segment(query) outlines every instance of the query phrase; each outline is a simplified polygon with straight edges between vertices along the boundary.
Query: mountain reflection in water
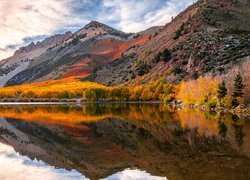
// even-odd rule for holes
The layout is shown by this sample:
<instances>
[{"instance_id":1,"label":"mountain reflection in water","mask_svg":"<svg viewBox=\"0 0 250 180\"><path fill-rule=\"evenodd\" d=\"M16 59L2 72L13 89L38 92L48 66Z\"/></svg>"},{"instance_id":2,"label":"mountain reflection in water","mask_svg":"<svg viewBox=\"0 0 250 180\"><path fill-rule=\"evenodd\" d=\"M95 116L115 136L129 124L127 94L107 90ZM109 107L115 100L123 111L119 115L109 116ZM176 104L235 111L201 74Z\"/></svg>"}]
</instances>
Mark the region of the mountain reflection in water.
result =
<instances>
[{"instance_id":1,"label":"mountain reflection in water","mask_svg":"<svg viewBox=\"0 0 250 180\"><path fill-rule=\"evenodd\" d=\"M77 179L87 180L87 178L80 173L75 170L68 171L64 169L59 169L47 164L42 161L37 161L36 159L32 160L26 156L22 156L18 153L14 151L14 149L10 146L0 143L0 168L1 166L0 175L0 179L30 180L38 179L42 179L57 180L62 179L79 180ZM119 179L129 179L134 178L139 179L145 179L166 180L166 178L161 177L153 176L148 173L135 169L136 170L126 169L126 170L116 173L104 179L106 180Z\"/></svg>"},{"instance_id":2,"label":"mountain reflection in water","mask_svg":"<svg viewBox=\"0 0 250 180\"><path fill-rule=\"evenodd\" d=\"M108 177L112 179L131 178L136 176L151 179L166 177L170 179L229 179L248 179L250 175L250 122L231 114L219 114L189 109L169 109L161 104L91 104L82 106L54 105L36 105L0 106L0 142L13 147L20 157L29 157L31 161L36 158L38 163L48 163L43 170L51 172L51 178L63 172L65 178L79 176L95 179ZM4 177L8 171L2 171L0 176ZM0 159L2 161L3 154L2 151ZM0 143L1 147L7 146Z\"/></svg>"}]
</instances>

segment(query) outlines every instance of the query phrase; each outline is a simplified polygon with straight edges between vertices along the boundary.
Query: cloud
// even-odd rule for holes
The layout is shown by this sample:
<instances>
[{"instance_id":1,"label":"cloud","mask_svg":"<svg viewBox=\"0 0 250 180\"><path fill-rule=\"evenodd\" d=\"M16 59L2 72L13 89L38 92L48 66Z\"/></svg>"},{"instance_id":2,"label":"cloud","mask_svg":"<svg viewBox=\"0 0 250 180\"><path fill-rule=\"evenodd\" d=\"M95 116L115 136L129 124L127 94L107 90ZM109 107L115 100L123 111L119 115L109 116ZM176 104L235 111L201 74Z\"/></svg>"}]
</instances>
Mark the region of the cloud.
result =
<instances>
[{"instance_id":1,"label":"cloud","mask_svg":"<svg viewBox=\"0 0 250 180\"><path fill-rule=\"evenodd\" d=\"M75 31L82 27L91 20L97 20L124 31L127 32L135 32L143 30L151 26L162 25L166 24L171 18L171 17L176 15L182 10L197 0L143 0L139 1L133 0L48 0L38 0L34 1L30 0L0 0L0 60L9 56L19 47L28 44L27 39L34 40L38 39L34 37L43 37L51 35L55 33L62 33L69 30Z\"/></svg>"},{"instance_id":2,"label":"cloud","mask_svg":"<svg viewBox=\"0 0 250 180\"><path fill-rule=\"evenodd\" d=\"M8 56L13 53L13 49L8 47L11 46L19 47L27 43L25 39L29 38L32 39L33 37L50 35L56 32L61 28L65 27L70 26L72 22L79 23L79 20L70 14L74 14L73 9L70 5L75 1L71 0L38 0L34 1L26 0L1 0L0 3L0 53L0 59ZM81 1L82 6L84 6L84 3L89 3L87 2Z\"/></svg>"},{"instance_id":3,"label":"cloud","mask_svg":"<svg viewBox=\"0 0 250 180\"><path fill-rule=\"evenodd\" d=\"M62 168L57 168L44 162L40 160L39 161L35 159L33 160L26 156L22 156L17 152L11 146L0 143L0 179L11 179L20 180L24 179L28 180L41 179L47 179L56 180L63 179L75 180L77 179L88 180L90 179L83 175L81 173L74 169L70 171ZM107 177L103 180L126 179L139 179L152 180L150 179L159 180L167 180L167 177L153 176L145 171L143 171L136 169L126 169L123 171L121 171Z\"/></svg>"},{"instance_id":4,"label":"cloud","mask_svg":"<svg viewBox=\"0 0 250 180\"><path fill-rule=\"evenodd\" d=\"M103 6L110 9L108 15L102 14L100 20L101 18L104 22L106 18L107 20L115 21L120 29L126 32L135 32L146 29L152 26L156 26L163 25L170 21L172 16L176 16L179 12L183 10L197 0L171 0L163 1L147 0L143 0L136 2L136 4L134 0L107 0L103 2Z\"/></svg>"},{"instance_id":5,"label":"cloud","mask_svg":"<svg viewBox=\"0 0 250 180\"><path fill-rule=\"evenodd\" d=\"M167 178L166 177L154 176L150 174L145 171L143 171L136 169L125 169L124 171L118 172L114 174L109 176L106 178L103 179L106 180L127 180L131 179L146 180L167 180Z\"/></svg>"},{"instance_id":6,"label":"cloud","mask_svg":"<svg viewBox=\"0 0 250 180\"><path fill-rule=\"evenodd\" d=\"M32 160L28 157L26 156L22 156L18 153L14 151L14 149L10 146L0 143L0 179L11 179L20 180L24 179L28 180L39 179L52 179L56 180L63 179L81 179L85 180L89 179L87 178L76 170L73 170L69 171L62 168L60 168L60 169L45 163L46 162L36 160Z\"/></svg>"},{"instance_id":7,"label":"cloud","mask_svg":"<svg viewBox=\"0 0 250 180\"><path fill-rule=\"evenodd\" d=\"M33 1L25 0L2 0L0 3L0 48L4 48L6 53L1 50L0 58L9 53L12 49L7 46L12 45L21 46L24 42L24 38L50 34L62 25L64 23L60 20L70 13L69 9L65 5L65 1L50 0L49 4L42 0Z\"/></svg>"}]
</instances>

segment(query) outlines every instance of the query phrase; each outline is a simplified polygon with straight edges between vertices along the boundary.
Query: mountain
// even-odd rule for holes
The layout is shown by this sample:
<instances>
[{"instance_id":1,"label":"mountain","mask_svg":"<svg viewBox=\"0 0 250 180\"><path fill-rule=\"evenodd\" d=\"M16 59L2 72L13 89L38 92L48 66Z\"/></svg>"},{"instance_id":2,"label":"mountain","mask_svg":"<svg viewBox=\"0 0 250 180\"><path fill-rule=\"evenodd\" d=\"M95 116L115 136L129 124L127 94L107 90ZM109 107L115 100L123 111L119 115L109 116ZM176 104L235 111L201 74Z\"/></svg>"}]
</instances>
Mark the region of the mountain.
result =
<instances>
[{"instance_id":1,"label":"mountain","mask_svg":"<svg viewBox=\"0 0 250 180\"><path fill-rule=\"evenodd\" d=\"M58 79L72 77L86 77L97 67L113 61L121 56L123 52L131 47L144 42L148 40L148 35L143 35L127 33L122 32L96 21L92 21L83 28L74 33L70 33L69 36L59 43L57 43L49 47L47 42L46 50L34 57L29 57L31 60L22 64L23 68L12 76L8 76L8 80L5 84L6 86L25 83L41 81L53 79ZM33 42L32 44L19 50L14 54L19 54L22 50L26 51L35 52L36 49ZM4 71L2 67L0 71Z\"/></svg>"},{"instance_id":2,"label":"mountain","mask_svg":"<svg viewBox=\"0 0 250 180\"><path fill-rule=\"evenodd\" d=\"M175 110L170 113L165 109L163 104L158 105L146 104L121 104L111 105L107 107L100 104L87 104L82 107L72 105L71 107L63 106L34 106L31 108L27 106L18 107L14 106L0 106L0 114L6 118L0 118L0 143L11 145L20 155L43 161L54 166L69 169L67 170L75 169L91 179L100 179L106 177L111 174L129 167L137 167L153 174L163 175L168 174L169 169L173 170L167 177L171 179L176 179L184 168L189 172L179 179L187 179L192 175L193 179L203 179L204 173L211 173L206 169L212 169L214 179L220 179L222 173L227 174L234 171L232 179L243 179L249 175L249 161L246 165L243 160L249 155L250 133L249 129L250 125L249 121L236 126L234 121L229 120L234 116L230 114L226 122L227 131L223 131L228 139L225 139L221 132L215 116L208 116L208 112L193 110L183 111ZM239 137L239 133L234 132L239 128L244 127L244 136ZM245 165L232 168L231 164L236 164L241 161ZM218 149L221 154L212 153L207 157L208 152L213 152ZM225 156L227 153L232 158L230 162ZM244 137L244 143L238 146L237 142L241 141ZM157 118L160 117L164 120L160 124ZM197 162L199 165L199 171L192 167L197 167ZM194 157L196 161L190 161L190 157ZM222 164L227 164L224 168L220 168ZM242 178L239 178L239 174L243 174ZM206 159L201 162L200 159ZM183 166L179 166L182 162ZM213 163L216 161L220 163Z\"/></svg>"},{"instance_id":3,"label":"mountain","mask_svg":"<svg viewBox=\"0 0 250 180\"><path fill-rule=\"evenodd\" d=\"M49 37L40 42L39 41L35 44L34 42L30 43L27 47L22 47L14 53L14 55L8 58L1 61L0 62L0 87L4 85L8 80L16 75L20 72L27 68L33 59L34 59L42 54L46 52L47 49L61 43L70 37L72 34L71 32L67 32L64 34L60 34Z\"/></svg>"},{"instance_id":4,"label":"mountain","mask_svg":"<svg viewBox=\"0 0 250 180\"><path fill-rule=\"evenodd\" d=\"M184 80L196 79L200 76L212 76L218 79L225 79L231 90L234 75L239 71L243 74L243 81L246 86L245 91L250 94L249 68L250 68L249 58L250 52L249 50L250 16L249 12L250 6L249 0L201 0L193 4L164 26L150 28L147 30L134 34L124 33L106 25L96 21L91 22L75 33L68 33L62 42L47 45L51 43L42 43L43 51L36 53L40 48L34 48L39 45L33 43L28 46L17 51L13 57L9 58L14 60L5 60L1 62L0 71L1 84L6 86L55 79L72 78L76 78L86 81L92 81L107 85L117 85L122 84L135 85L144 84L162 78L167 82L172 83L178 83ZM22 57L16 58L20 53L27 55ZM22 63L15 65L17 61ZM9 65L11 61L12 66Z\"/></svg>"},{"instance_id":5,"label":"mountain","mask_svg":"<svg viewBox=\"0 0 250 180\"><path fill-rule=\"evenodd\" d=\"M225 79L231 88L234 76L239 70L243 75L243 79L246 86L247 94L250 94L249 84L250 86L249 75L250 64L249 57L250 53L249 49L250 45L249 39L250 29L250 4L248 0L224 0L220 1L214 0L201 0L186 9L170 22L160 29L159 32L150 37L150 40L123 53L123 57L102 67L96 71L92 75L89 80L108 85L116 85L121 83L138 85L150 82L163 77L168 82L177 83L183 80L189 80L198 78L200 76L212 76L221 79Z\"/></svg>"}]
</instances>

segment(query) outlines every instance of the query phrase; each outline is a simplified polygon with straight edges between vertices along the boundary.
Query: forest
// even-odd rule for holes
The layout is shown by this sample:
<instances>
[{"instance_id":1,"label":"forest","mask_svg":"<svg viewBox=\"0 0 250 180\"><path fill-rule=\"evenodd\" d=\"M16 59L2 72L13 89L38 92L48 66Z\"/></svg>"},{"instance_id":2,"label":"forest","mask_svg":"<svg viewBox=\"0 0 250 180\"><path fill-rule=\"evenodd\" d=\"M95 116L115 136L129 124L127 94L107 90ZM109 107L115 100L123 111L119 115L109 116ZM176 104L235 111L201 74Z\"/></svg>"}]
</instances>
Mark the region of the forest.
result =
<instances>
[{"instance_id":1,"label":"forest","mask_svg":"<svg viewBox=\"0 0 250 180\"><path fill-rule=\"evenodd\" d=\"M177 102L189 105L205 105L212 108L218 105L229 108L234 107L248 101L243 92L244 86L240 72L235 76L234 83L234 90L233 94L229 94L224 81L218 82L214 79L210 77L199 77L198 79L185 82L184 80L179 84L166 83L163 78L146 84L139 85L135 87L122 85L118 86L110 87L92 82L84 82L70 78L71 79L54 80L21 85L2 88L0 90L0 97L2 102L15 101L19 102L52 101L76 101L76 99L83 101L159 101L167 103L178 104Z\"/></svg>"}]
</instances>

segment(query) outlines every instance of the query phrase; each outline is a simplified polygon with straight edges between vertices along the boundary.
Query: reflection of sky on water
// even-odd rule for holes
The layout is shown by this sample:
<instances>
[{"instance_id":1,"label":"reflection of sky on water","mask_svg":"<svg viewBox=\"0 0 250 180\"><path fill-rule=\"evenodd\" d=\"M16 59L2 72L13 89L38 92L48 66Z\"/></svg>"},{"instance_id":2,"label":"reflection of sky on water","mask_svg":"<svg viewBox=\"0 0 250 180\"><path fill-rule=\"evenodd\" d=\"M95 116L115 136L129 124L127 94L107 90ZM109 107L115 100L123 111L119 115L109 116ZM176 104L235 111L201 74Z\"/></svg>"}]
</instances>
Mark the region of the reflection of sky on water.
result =
<instances>
[{"instance_id":1,"label":"reflection of sky on water","mask_svg":"<svg viewBox=\"0 0 250 180\"><path fill-rule=\"evenodd\" d=\"M13 148L4 144L0 143L0 179L10 179L21 180L26 179L24 180L45 179L51 180L64 179L88 179L76 170L68 171L64 169L57 169L53 166L51 166L47 164L42 161L32 160L29 157L25 156L21 156L19 153L15 152Z\"/></svg>"},{"instance_id":2,"label":"reflection of sky on water","mask_svg":"<svg viewBox=\"0 0 250 180\"><path fill-rule=\"evenodd\" d=\"M136 170L126 169L126 170L116 173L104 179L105 180L129 180L133 179L138 180L164 180L168 179L164 177L153 176L148 173L144 171Z\"/></svg>"},{"instance_id":3,"label":"reflection of sky on water","mask_svg":"<svg viewBox=\"0 0 250 180\"><path fill-rule=\"evenodd\" d=\"M15 152L13 148L0 142L0 179L27 180L45 179L52 180L83 179L89 179L77 171L73 170L69 171L64 169L56 169L55 167L45 163L46 162L35 160L31 160L29 157L20 155L19 153ZM133 179L140 180L154 180L167 179L162 177L152 176L144 171L127 169L121 172L119 172L104 179L107 180L129 180Z\"/></svg>"}]
</instances>

